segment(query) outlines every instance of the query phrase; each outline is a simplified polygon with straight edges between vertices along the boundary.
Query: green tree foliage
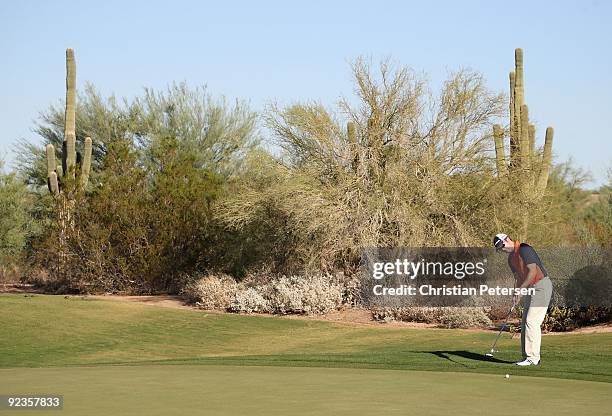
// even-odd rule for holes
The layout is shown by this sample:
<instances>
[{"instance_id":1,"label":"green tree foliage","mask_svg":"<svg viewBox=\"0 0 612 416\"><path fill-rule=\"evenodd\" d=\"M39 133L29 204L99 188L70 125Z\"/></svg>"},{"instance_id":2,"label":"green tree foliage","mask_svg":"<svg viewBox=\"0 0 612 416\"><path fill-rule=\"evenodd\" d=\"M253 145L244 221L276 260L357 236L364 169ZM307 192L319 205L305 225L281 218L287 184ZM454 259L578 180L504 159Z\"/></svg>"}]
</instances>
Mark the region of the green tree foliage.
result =
<instances>
[{"instance_id":1,"label":"green tree foliage","mask_svg":"<svg viewBox=\"0 0 612 416\"><path fill-rule=\"evenodd\" d=\"M216 257L211 254L217 237L213 235L212 205L222 192L222 181L239 169L244 155L257 145L255 115L240 101L231 107L222 100L215 101L201 88L191 89L181 84L171 86L166 92L158 93L147 89L144 95L120 106L113 97L103 101L92 87L88 87L77 104L77 134L91 136L98 149L93 152L91 185L85 194L76 196L73 229L68 231L68 266L70 275L59 289L129 291L144 292L164 290L177 290L176 277L189 270L212 267ZM42 162L38 147L24 144L21 148L21 168L32 184L43 185L37 165ZM37 247L39 263L51 268L58 263L59 228L53 226L46 237ZM63 113L52 107L42 120L38 130L45 142L56 142L60 139ZM25 163L29 154L30 164Z\"/></svg>"},{"instance_id":2,"label":"green tree foliage","mask_svg":"<svg viewBox=\"0 0 612 416\"><path fill-rule=\"evenodd\" d=\"M85 137L91 137L93 142L91 182L96 183L96 173L100 170L109 146L113 143L127 141L140 151L141 163L148 163L152 160L151 150L157 141L169 137L176 138L180 150L192 154L199 166L223 175L229 175L237 168L245 153L257 145L256 116L244 102L237 101L231 106L223 99L215 100L201 87L190 87L184 83L170 85L167 90L158 92L147 87L142 95L131 100L126 99L120 100L113 96L104 99L91 83L86 85L83 91L78 94L76 113L77 150L81 151ZM32 184L47 186L47 168L44 149L48 143L61 151L64 131L65 104L60 102L41 112L34 130L41 139L40 145L24 140L18 142L16 159L19 172Z\"/></svg>"},{"instance_id":3,"label":"green tree foliage","mask_svg":"<svg viewBox=\"0 0 612 416\"><path fill-rule=\"evenodd\" d=\"M0 259L6 260L11 257L14 258L20 255L27 245L29 240L40 231L40 227L30 213L30 208L32 203L32 199L25 184L17 177L15 173L3 173L2 170L3 163L0 159Z\"/></svg>"},{"instance_id":4,"label":"green tree foliage","mask_svg":"<svg viewBox=\"0 0 612 416\"><path fill-rule=\"evenodd\" d=\"M174 84L162 93L147 88L142 96L135 99L130 106L130 112L137 127L135 131L135 142L141 146L147 155L154 162L155 157L152 153L160 141L172 136L177 139L177 151L192 155L195 165L226 177L230 175L240 164L244 155L258 143L256 136L256 116L243 102L236 102L233 106L229 106L225 99L215 100L202 88L189 88L185 83Z\"/></svg>"},{"instance_id":5,"label":"green tree foliage","mask_svg":"<svg viewBox=\"0 0 612 416\"><path fill-rule=\"evenodd\" d=\"M178 278L182 273L196 269L211 267L211 205L221 190L219 176L198 166L193 155L179 151L176 138L158 140L152 152L157 170L145 169L139 160L138 153L129 142L115 142L109 146L99 176L100 184L85 197L81 195L76 205L74 230L69 231L68 240L69 254L68 267L70 271L69 288L84 291L104 290L143 293L178 290ZM40 262L51 266L57 260L56 245L59 230L53 229L46 241L37 248Z\"/></svg>"}]
</instances>

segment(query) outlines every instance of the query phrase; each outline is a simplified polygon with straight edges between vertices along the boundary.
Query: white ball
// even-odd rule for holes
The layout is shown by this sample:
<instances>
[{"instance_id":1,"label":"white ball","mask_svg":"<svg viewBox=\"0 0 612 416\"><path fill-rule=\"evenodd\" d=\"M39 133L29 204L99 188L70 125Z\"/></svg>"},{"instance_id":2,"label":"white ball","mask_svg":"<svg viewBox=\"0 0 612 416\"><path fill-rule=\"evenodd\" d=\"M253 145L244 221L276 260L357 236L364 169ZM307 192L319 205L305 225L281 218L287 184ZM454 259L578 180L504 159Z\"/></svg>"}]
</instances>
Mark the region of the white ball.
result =
<instances>
[{"instance_id":1,"label":"white ball","mask_svg":"<svg viewBox=\"0 0 612 416\"><path fill-rule=\"evenodd\" d=\"M506 379L509 379L510 377L509 373L508 375L507 373L505 376Z\"/></svg>"}]
</instances>

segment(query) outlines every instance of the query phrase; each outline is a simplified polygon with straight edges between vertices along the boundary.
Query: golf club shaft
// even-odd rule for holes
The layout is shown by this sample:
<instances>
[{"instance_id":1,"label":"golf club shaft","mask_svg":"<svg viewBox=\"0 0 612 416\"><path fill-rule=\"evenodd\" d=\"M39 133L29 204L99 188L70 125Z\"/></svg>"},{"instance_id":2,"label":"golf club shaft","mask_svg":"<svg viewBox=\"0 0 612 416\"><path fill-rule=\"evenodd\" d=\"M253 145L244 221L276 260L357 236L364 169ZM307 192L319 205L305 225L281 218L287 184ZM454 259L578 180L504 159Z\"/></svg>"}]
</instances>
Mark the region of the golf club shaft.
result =
<instances>
[{"instance_id":1,"label":"golf club shaft","mask_svg":"<svg viewBox=\"0 0 612 416\"><path fill-rule=\"evenodd\" d=\"M501 327L499 332L491 348L491 351L493 351L504 329L507 325L508 320L514 309L516 305L514 302L509 312L504 321L504 323Z\"/></svg>"}]
</instances>

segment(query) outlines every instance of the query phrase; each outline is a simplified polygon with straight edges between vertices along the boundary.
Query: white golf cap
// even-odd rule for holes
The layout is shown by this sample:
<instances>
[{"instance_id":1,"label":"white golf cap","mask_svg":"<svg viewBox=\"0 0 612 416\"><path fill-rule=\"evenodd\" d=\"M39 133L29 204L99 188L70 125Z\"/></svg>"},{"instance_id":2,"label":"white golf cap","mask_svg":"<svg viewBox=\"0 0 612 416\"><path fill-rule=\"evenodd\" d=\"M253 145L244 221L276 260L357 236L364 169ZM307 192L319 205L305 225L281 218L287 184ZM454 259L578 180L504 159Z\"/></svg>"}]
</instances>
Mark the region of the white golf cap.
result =
<instances>
[{"instance_id":1,"label":"white golf cap","mask_svg":"<svg viewBox=\"0 0 612 416\"><path fill-rule=\"evenodd\" d=\"M493 239L493 243L494 247L498 250L504 247L504 242L508 236L504 233L497 233Z\"/></svg>"}]
</instances>

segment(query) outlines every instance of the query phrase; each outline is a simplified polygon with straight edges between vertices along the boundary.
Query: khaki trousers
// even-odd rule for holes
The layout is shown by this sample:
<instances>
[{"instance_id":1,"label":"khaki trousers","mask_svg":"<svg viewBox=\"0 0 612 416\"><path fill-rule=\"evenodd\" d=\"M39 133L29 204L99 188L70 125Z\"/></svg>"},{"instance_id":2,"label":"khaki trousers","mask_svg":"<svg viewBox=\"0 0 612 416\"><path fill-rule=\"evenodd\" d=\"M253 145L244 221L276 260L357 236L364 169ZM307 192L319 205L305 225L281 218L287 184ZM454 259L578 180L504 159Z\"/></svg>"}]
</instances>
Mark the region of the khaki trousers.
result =
<instances>
[{"instance_id":1,"label":"khaki trousers","mask_svg":"<svg viewBox=\"0 0 612 416\"><path fill-rule=\"evenodd\" d=\"M523 309L521 329L521 344L523 359L528 359L537 364L540 360L541 332L541 326L545 317L552 294L552 284L549 278L545 277L534 285L532 286L535 290L535 294L523 296Z\"/></svg>"}]
</instances>

